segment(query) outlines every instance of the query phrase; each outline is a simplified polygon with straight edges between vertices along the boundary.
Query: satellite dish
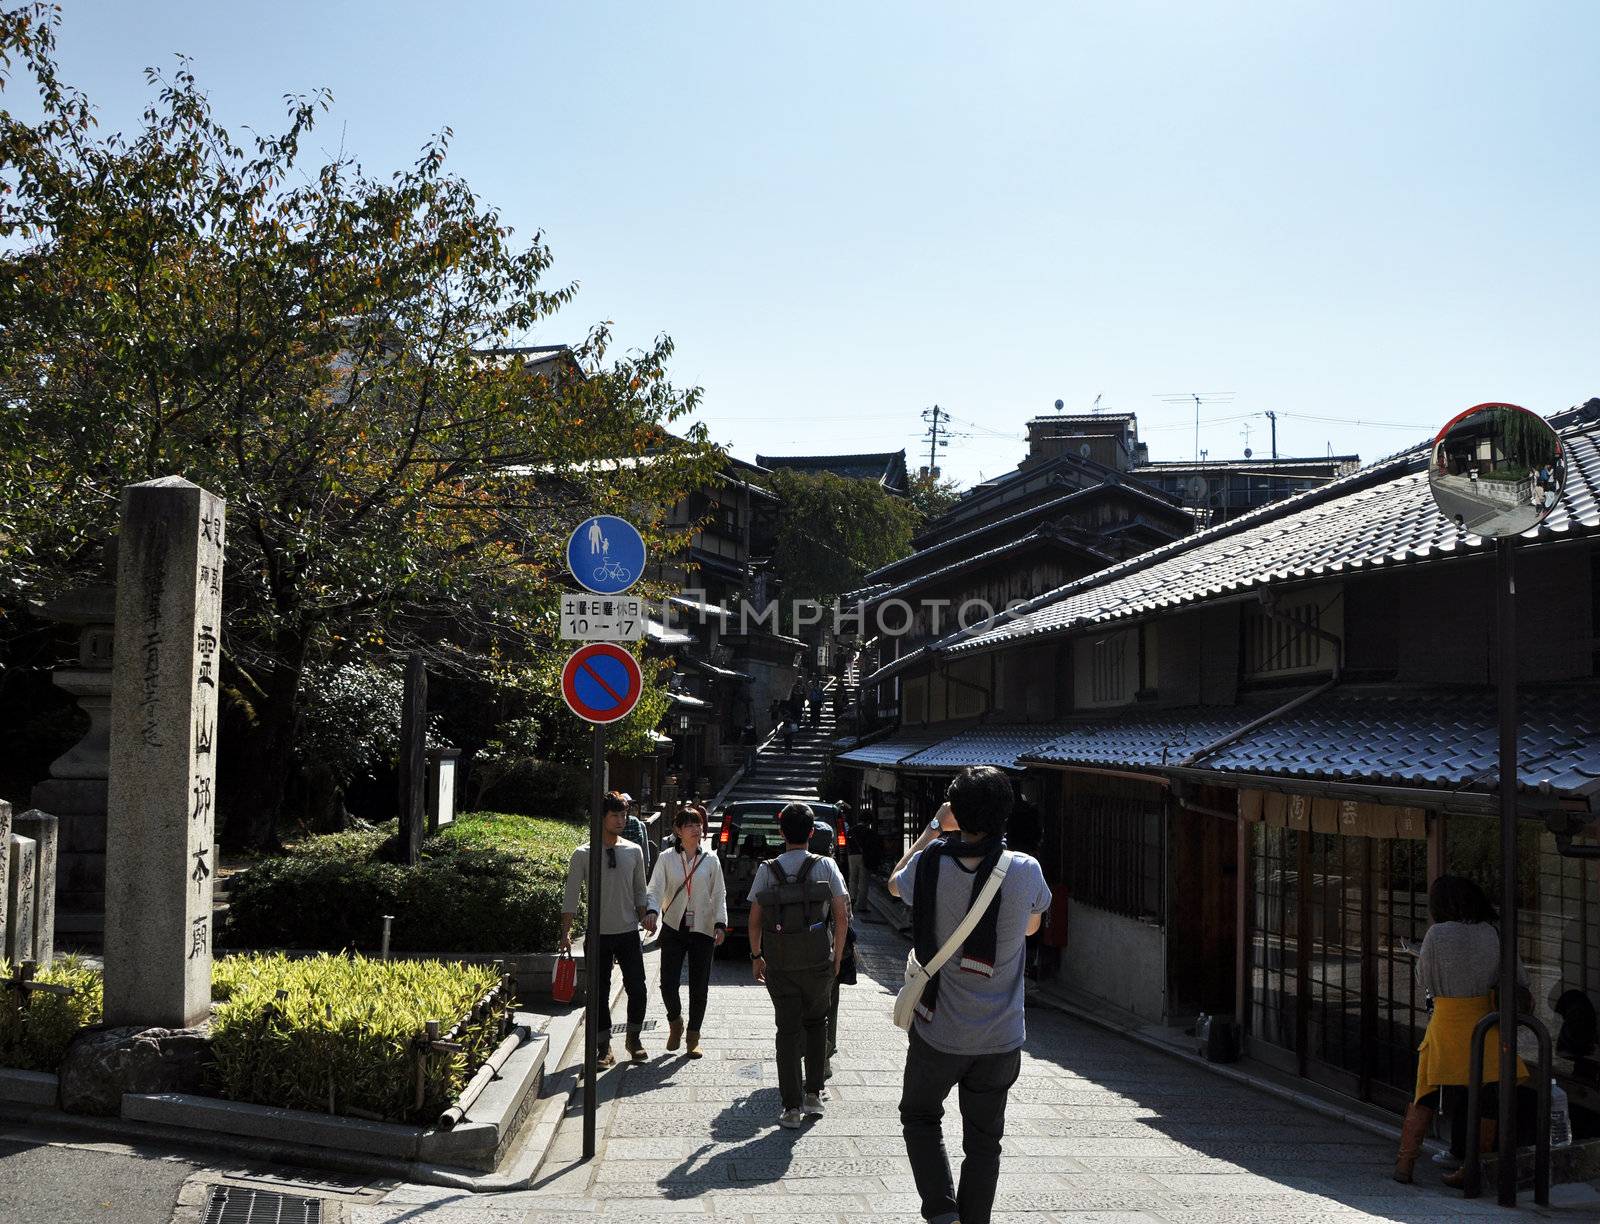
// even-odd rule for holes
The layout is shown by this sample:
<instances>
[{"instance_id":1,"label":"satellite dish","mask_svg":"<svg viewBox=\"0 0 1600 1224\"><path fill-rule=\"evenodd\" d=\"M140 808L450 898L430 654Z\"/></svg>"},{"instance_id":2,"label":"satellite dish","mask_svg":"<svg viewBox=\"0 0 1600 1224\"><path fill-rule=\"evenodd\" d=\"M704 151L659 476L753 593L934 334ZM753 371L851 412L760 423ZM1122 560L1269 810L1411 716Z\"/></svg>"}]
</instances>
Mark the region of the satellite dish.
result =
<instances>
[{"instance_id":1,"label":"satellite dish","mask_svg":"<svg viewBox=\"0 0 1600 1224\"><path fill-rule=\"evenodd\" d=\"M1245 458L1248 459L1252 457L1253 453L1251 448L1246 447L1243 453Z\"/></svg>"},{"instance_id":2,"label":"satellite dish","mask_svg":"<svg viewBox=\"0 0 1600 1224\"><path fill-rule=\"evenodd\" d=\"M1194 476L1186 483L1186 491L1191 501L1200 502L1206 498L1208 490L1207 481L1201 476Z\"/></svg>"},{"instance_id":3,"label":"satellite dish","mask_svg":"<svg viewBox=\"0 0 1600 1224\"><path fill-rule=\"evenodd\" d=\"M1056 411L1061 411L1064 407L1064 401L1058 398L1054 402L1054 407Z\"/></svg>"}]
</instances>

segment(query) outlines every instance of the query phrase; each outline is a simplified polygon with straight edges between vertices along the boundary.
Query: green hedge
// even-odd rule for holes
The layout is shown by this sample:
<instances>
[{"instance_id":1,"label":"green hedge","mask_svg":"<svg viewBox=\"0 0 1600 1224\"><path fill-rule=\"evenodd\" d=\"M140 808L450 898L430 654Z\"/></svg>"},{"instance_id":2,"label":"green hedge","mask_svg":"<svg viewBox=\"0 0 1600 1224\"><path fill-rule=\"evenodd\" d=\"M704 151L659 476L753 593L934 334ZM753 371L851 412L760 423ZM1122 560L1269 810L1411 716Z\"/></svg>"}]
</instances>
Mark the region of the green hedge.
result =
<instances>
[{"instance_id":1,"label":"green hedge","mask_svg":"<svg viewBox=\"0 0 1600 1224\"><path fill-rule=\"evenodd\" d=\"M429 1122L457 1097L470 1076L494 1049L508 1000L500 999L474 1019L469 1014L499 981L493 967L398 960L388 962L328 955L298 958L253 954L220 959L213 965L211 1044L215 1059L208 1087L227 1099L322 1112L333 1112L401 1121ZM74 987L70 997L35 991L26 1012L9 997L0 1008L0 1066L55 1072L79 1029L103 1021L102 972L75 957L65 957L40 971L36 980ZM439 1020L442 1034L462 1023L461 1052L433 1054L424 1060L423 1104L416 1106L416 1054L413 1043L429 1020Z\"/></svg>"},{"instance_id":2,"label":"green hedge","mask_svg":"<svg viewBox=\"0 0 1600 1224\"><path fill-rule=\"evenodd\" d=\"M567 862L585 832L576 824L494 813L468 814L425 843L420 863L412 869L388 861L382 854L387 838L384 831L341 833L308 839L286 855L258 863L230 881L228 918L221 936L224 945L238 948L375 949L380 945L383 914L393 914L392 950L443 953L523 952L555 949Z\"/></svg>"},{"instance_id":3,"label":"green hedge","mask_svg":"<svg viewBox=\"0 0 1600 1224\"><path fill-rule=\"evenodd\" d=\"M38 971L35 981L71 987L74 993L64 996L40 991L32 992L28 1005L20 1007L13 992L6 990L0 996L0 1066L29 1070L55 1072L73 1038L81 1028L103 1021L103 991L100 971L75 956L64 956ZM0 958L0 974L9 979L15 967Z\"/></svg>"},{"instance_id":4,"label":"green hedge","mask_svg":"<svg viewBox=\"0 0 1600 1224\"><path fill-rule=\"evenodd\" d=\"M213 970L214 1013L211 1030L217 1088L225 1098L274 1106L412 1122L431 1122L455 1098L497 1043L504 1003L467 1022L458 1038L465 1048L458 1054L433 1054L424 1060L423 1103L416 1105L416 1038L429 1020L439 1021L444 1034L462 1022L499 980L491 967L423 961L381 961L325 955L296 959L275 955L240 955L219 960Z\"/></svg>"}]
</instances>

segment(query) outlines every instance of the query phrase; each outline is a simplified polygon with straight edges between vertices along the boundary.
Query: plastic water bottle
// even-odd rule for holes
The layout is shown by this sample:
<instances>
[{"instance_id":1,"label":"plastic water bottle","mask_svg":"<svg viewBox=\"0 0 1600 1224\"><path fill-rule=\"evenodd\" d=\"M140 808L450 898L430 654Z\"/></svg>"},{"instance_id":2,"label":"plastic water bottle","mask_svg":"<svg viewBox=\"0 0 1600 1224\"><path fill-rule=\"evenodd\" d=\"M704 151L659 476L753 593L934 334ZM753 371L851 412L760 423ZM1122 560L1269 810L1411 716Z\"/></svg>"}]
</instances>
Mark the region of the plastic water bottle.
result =
<instances>
[{"instance_id":1,"label":"plastic water bottle","mask_svg":"<svg viewBox=\"0 0 1600 1224\"><path fill-rule=\"evenodd\" d=\"M1550 1144L1552 1149L1568 1147L1572 1142L1571 1124L1568 1098L1565 1092L1553 1078L1551 1084L1551 1105Z\"/></svg>"}]
</instances>

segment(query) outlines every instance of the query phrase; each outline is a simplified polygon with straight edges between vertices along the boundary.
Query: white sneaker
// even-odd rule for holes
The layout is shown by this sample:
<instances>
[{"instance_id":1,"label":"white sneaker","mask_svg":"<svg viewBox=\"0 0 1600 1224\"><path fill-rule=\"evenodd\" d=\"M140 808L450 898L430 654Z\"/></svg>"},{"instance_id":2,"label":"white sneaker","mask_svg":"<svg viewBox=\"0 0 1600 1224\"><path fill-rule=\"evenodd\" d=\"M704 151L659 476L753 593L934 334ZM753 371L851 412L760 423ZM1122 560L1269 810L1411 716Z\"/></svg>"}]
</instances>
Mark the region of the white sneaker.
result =
<instances>
[{"instance_id":1,"label":"white sneaker","mask_svg":"<svg viewBox=\"0 0 1600 1224\"><path fill-rule=\"evenodd\" d=\"M809 1117L820 1117L824 1115L825 1109L818 1093L806 1093L803 1098L802 1113Z\"/></svg>"},{"instance_id":2,"label":"white sneaker","mask_svg":"<svg viewBox=\"0 0 1600 1224\"><path fill-rule=\"evenodd\" d=\"M1448 1148L1433 1155L1430 1159L1433 1164L1444 1167L1446 1171L1454 1171L1460 1167L1462 1162L1457 1159Z\"/></svg>"},{"instance_id":3,"label":"white sneaker","mask_svg":"<svg viewBox=\"0 0 1600 1224\"><path fill-rule=\"evenodd\" d=\"M800 1109L785 1109L780 1115L777 1123L781 1128L796 1129L803 1127L804 1117Z\"/></svg>"}]
</instances>

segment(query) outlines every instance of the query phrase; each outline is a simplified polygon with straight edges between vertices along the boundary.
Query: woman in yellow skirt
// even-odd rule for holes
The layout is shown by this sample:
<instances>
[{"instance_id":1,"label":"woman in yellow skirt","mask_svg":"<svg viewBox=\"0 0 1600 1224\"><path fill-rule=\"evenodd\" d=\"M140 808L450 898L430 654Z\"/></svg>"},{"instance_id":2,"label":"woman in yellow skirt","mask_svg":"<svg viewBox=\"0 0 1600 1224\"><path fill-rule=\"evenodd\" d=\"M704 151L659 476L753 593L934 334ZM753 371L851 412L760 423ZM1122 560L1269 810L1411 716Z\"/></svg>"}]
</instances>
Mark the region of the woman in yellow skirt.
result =
<instances>
[{"instance_id":1,"label":"woman in yellow skirt","mask_svg":"<svg viewBox=\"0 0 1600 1224\"><path fill-rule=\"evenodd\" d=\"M1480 1019L1494 1008L1492 993L1499 977L1500 945L1496 911L1483 891L1466 877L1445 875L1438 878L1428 892L1431 922L1416 963L1417 982L1432 999L1432 1013L1420 1047L1414 1100L1406 1112L1393 1179L1410 1184L1423 1141L1437 1110L1444 1109L1451 1115L1452 1153L1460 1161L1466 1156L1466 1102L1473 1030ZM1488 1030L1483 1080L1486 1086L1498 1083L1498 1028ZM1482 1151L1494 1147L1495 1123L1488 1119L1493 1107L1487 1094L1478 1140ZM1460 1171L1445 1176L1446 1185L1460 1185L1464 1177ZM1529 1074L1519 1060L1518 1079ZM1518 977L1523 984L1527 978L1519 962Z\"/></svg>"}]
</instances>

